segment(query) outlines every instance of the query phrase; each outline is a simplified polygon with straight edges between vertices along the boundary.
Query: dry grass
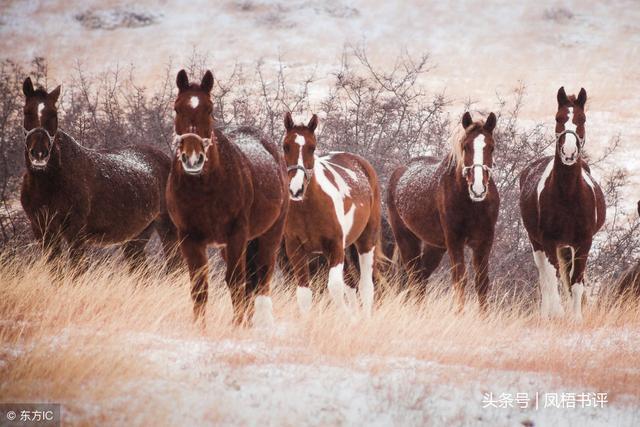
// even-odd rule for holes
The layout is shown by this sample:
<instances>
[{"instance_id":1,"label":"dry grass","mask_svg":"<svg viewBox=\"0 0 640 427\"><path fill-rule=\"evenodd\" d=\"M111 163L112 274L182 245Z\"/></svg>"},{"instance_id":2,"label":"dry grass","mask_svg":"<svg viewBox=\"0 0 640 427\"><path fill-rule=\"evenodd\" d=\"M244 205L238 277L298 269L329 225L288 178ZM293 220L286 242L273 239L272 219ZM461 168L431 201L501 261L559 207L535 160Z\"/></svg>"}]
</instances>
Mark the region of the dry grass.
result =
<instances>
[{"instance_id":1,"label":"dry grass","mask_svg":"<svg viewBox=\"0 0 640 427\"><path fill-rule=\"evenodd\" d=\"M219 276L214 277L204 333L191 323L191 310L186 273L169 277L156 273L128 274L115 257L99 261L89 272L76 278L71 272L56 281L48 266L31 255L0 260L0 401L61 401L76 424L89 424L136 420L140 425L149 421L144 414L158 414L173 423L171 409L187 399L171 385L209 381L218 374L202 366L231 370L252 365L279 364L322 364L378 372L390 369L390 361L407 359L433 362L452 368L435 380L453 385L461 381L481 381L489 386L496 371L517 371L522 376L537 374L550 376L557 385L607 391L611 402L622 394L640 399L640 348L637 344L640 330L640 308L635 305L612 305L602 299L591 302L584 321L580 326L568 320L542 322L523 305L494 309L484 319L472 305L460 315L452 309L448 292L430 296L423 305L408 300L405 294L389 291L381 297L372 319L350 321L337 315L324 299L316 303L308 321L299 319L292 288L279 279L274 285L273 299L277 326L273 331L234 328L230 324L232 305ZM206 421L220 421L215 411L208 413Z\"/></svg>"}]
</instances>

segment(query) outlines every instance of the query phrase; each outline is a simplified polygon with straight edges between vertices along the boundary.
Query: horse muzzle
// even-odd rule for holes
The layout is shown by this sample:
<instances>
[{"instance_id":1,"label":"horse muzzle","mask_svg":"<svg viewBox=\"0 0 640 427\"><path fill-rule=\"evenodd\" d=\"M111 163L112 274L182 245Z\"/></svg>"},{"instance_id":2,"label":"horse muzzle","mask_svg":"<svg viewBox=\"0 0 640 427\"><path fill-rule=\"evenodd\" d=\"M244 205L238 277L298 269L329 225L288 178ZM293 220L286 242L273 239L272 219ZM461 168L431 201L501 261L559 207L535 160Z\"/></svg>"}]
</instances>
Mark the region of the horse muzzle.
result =
<instances>
[{"instance_id":1,"label":"horse muzzle","mask_svg":"<svg viewBox=\"0 0 640 427\"><path fill-rule=\"evenodd\" d=\"M181 157L181 161L184 172L187 174L196 176L201 174L203 172L205 161L205 156L201 153L195 160L187 157L186 154L183 153Z\"/></svg>"}]
</instances>

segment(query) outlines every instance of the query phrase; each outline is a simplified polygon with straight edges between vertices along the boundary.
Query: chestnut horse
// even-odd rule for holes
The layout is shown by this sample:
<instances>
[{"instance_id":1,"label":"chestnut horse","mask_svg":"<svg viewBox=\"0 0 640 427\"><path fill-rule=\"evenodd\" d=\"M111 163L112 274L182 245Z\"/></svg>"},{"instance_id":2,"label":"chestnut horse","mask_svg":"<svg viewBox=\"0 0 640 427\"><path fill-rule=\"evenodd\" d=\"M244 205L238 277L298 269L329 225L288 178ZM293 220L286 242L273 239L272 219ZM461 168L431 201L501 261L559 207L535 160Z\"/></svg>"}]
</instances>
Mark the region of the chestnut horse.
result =
<instances>
[{"instance_id":1,"label":"chestnut horse","mask_svg":"<svg viewBox=\"0 0 640 427\"><path fill-rule=\"evenodd\" d=\"M270 282L279 245L282 238L288 206L286 183L286 167L276 145L262 137L253 128L241 127L225 135L213 126L211 90L213 86L213 76L208 70L200 83L189 83L186 72L182 69L177 76L178 95L175 102L175 130L177 134L175 141L175 155L167 188L167 198L170 215L178 229L182 254L188 265L192 284L191 295L194 302L194 317L203 321L208 294L208 269L207 246L221 246L226 268L225 280L230 290L234 309L234 323L239 325L250 318L254 305L253 324L267 326L273 323L272 304L270 297Z\"/></svg>"},{"instance_id":2,"label":"chestnut horse","mask_svg":"<svg viewBox=\"0 0 640 427\"><path fill-rule=\"evenodd\" d=\"M541 296L541 312L543 317L563 315L563 310L558 290L557 276L562 280L565 290L572 295L574 317L581 321L584 286L584 274L593 236L604 225L606 210L603 192L591 175L589 167L582 156L585 140L585 105L588 97L583 87L577 96L568 96L562 86L557 93L556 133L555 154L535 161L524 169L520 176L520 206L522 218L533 249L534 260L539 272Z\"/></svg>"},{"instance_id":3,"label":"chestnut horse","mask_svg":"<svg viewBox=\"0 0 640 427\"><path fill-rule=\"evenodd\" d=\"M57 104L61 86L49 93L42 87L35 88L28 77L22 86L25 97L24 118L25 144L24 153L27 170L22 180L21 202L36 238L42 241L50 253L50 260L62 253L62 238L68 242L72 260L79 262L88 244L104 245L123 244L124 254L133 269L145 262L144 249L154 229L158 232L163 244L168 268L175 268L181 262L176 250L177 241L175 229L167 213L164 194L171 163L166 155L154 147L141 145L109 150L91 150L80 145L66 133L58 129Z\"/></svg>"},{"instance_id":4,"label":"chestnut horse","mask_svg":"<svg viewBox=\"0 0 640 427\"><path fill-rule=\"evenodd\" d=\"M496 117L492 112L485 122L474 122L467 111L462 118L464 133L460 139L455 139L451 153L441 160L431 157L420 157L412 160L409 164L396 169L390 179L387 198L390 221L403 264L422 281L426 281L439 264L446 251L451 259L453 285L459 310L463 308L466 283L464 248L467 244L473 251L473 264L475 272L475 285L481 309L486 310L489 281L488 274L489 258L493 242L500 201L496 186L491 176L494 146L493 131L496 124Z\"/></svg>"},{"instance_id":5,"label":"chestnut horse","mask_svg":"<svg viewBox=\"0 0 640 427\"><path fill-rule=\"evenodd\" d=\"M319 118L314 114L307 125L295 125L290 113L286 112L284 123L286 131L283 144L289 179L290 209L285 228L285 244L287 255L292 265L298 284L296 295L300 312L306 316L312 304L312 293L309 287L309 258L314 254L321 253L327 258L329 266L328 289L332 299L343 312L348 311L344 298L345 292L352 308L358 307L355 289L345 286L343 272L346 248L354 243L358 253L360 276L358 288L365 314L370 315L373 303L374 290L373 277L376 244L380 241L381 213L379 188L376 174L373 168L365 159L351 153L335 152L319 157L314 154L317 144L315 133Z\"/></svg>"}]
</instances>

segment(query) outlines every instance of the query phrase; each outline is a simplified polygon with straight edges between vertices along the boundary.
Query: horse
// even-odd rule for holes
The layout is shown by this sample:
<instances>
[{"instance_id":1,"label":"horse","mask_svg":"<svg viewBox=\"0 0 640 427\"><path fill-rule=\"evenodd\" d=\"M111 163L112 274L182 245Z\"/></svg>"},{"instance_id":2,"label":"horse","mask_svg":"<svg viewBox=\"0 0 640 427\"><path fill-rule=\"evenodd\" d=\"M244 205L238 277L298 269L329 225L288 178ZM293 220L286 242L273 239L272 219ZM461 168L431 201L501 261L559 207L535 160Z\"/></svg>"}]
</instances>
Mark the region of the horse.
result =
<instances>
[{"instance_id":1,"label":"horse","mask_svg":"<svg viewBox=\"0 0 640 427\"><path fill-rule=\"evenodd\" d=\"M207 246L222 247L222 256L226 264L225 280L230 290L234 311L233 322L237 325L244 324L250 317L254 326L268 326L273 324L272 303L270 296L270 282L279 245L282 239L288 206L285 163L276 146L253 128L239 127L226 135L214 127L211 92L214 83L212 73L207 71L199 84L189 82L186 72L182 69L177 76L178 95L175 101L175 154L167 187L167 201L170 215L177 227L182 255L188 266L191 280L191 293L195 320L204 323L205 308L208 298L208 269Z\"/></svg>"},{"instance_id":2,"label":"horse","mask_svg":"<svg viewBox=\"0 0 640 427\"><path fill-rule=\"evenodd\" d=\"M22 85L25 98L23 127L25 134L24 156L26 167L21 189L21 203L36 239L42 241L51 261L61 255L63 239L68 243L71 260L83 268L82 259L88 245L104 246L120 243L132 270L146 264L144 249L153 231L157 231L162 242L168 270L180 266L180 259L177 253L177 234L166 209L164 193L171 163L167 155L155 148L147 145L139 145L116 149L96 150L85 148L58 127L57 104L60 92L60 85L50 92L42 87L35 88L29 76Z\"/></svg>"},{"instance_id":3,"label":"horse","mask_svg":"<svg viewBox=\"0 0 640 427\"><path fill-rule=\"evenodd\" d=\"M595 179L591 176L590 169L583 157L585 141L585 105L587 101L587 92L582 88L577 96L568 96L562 86L557 93L557 106L555 133L555 155L538 159L526 167L520 174L520 207L522 219L532 247L535 264L539 272L542 317L559 316L564 314L558 290L557 276L561 279L565 293L571 294L575 320L581 320L584 288L584 273L594 234L604 225L606 214L606 207L603 192Z\"/></svg>"},{"instance_id":4,"label":"horse","mask_svg":"<svg viewBox=\"0 0 640 427\"><path fill-rule=\"evenodd\" d=\"M327 287L333 302L345 313L349 312L345 300L345 293L352 309L359 307L355 288L345 285L343 273L346 248L354 244L357 250L360 274L358 289L365 315L370 316L373 304L374 290L373 276L375 260L375 249L380 240L381 216L380 192L376 173L372 166L363 158L354 154L342 152L332 152L324 156L315 155L317 141L315 133L319 119L314 113L307 125L295 124L288 111L284 116L285 135L283 141L283 149L288 173L290 208L284 233L286 253L292 265L297 282L296 296L300 313L306 317L312 305L312 292L309 287L309 257L320 252L328 260L329 270Z\"/></svg>"},{"instance_id":5,"label":"horse","mask_svg":"<svg viewBox=\"0 0 640 427\"><path fill-rule=\"evenodd\" d=\"M462 118L463 135L453 140L452 150L442 160L427 156L414 158L406 165L398 167L391 175L387 195L389 217L402 263L424 285L440 263L446 251L451 259L453 287L459 311L463 309L465 297L466 277L464 254L465 244L473 250L472 260L475 272L475 286L481 310L486 311L489 283L488 268L500 203L498 191L491 174L495 144L493 133L497 120L494 113L490 113L485 122L480 121L474 122L469 112L465 112ZM419 295L425 291L420 288Z\"/></svg>"}]
</instances>

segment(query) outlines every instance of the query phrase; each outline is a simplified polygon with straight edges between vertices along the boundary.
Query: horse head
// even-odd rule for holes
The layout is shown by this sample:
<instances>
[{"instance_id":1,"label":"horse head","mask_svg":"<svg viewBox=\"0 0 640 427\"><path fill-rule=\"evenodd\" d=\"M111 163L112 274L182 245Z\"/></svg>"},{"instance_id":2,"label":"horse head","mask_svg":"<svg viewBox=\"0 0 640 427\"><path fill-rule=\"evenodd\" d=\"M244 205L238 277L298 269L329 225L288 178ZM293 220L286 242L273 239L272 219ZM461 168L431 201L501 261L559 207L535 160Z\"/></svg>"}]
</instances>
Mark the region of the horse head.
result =
<instances>
[{"instance_id":1,"label":"horse head","mask_svg":"<svg viewBox=\"0 0 640 427\"><path fill-rule=\"evenodd\" d=\"M570 166L576 163L580 157L585 141L585 124L586 120L585 111L585 106L587 99L587 92L582 87L577 97L574 95L567 96L563 86L557 92L558 109L556 115L556 125L555 129L556 139L556 152L563 164L567 166Z\"/></svg>"},{"instance_id":2,"label":"horse head","mask_svg":"<svg viewBox=\"0 0 640 427\"><path fill-rule=\"evenodd\" d=\"M177 75L176 82L178 89L178 95L174 104L174 108L176 113L175 122L175 130L178 135L189 133L193 133L198 135L202 138L207 138L211 135L213 128L213 103L211 97L211 93L214 81L211 71L207 70L200 83L190 83L187 74L185 70L181 70Z\"/></svg>"},{"instance_id":3,"label":"horse head","mask_svg":"<svg viewBox=\"0 0 640 427\"><path fill-rule=\"evenodd\" d=\"M284 122L286 131L283 143L283 147L289 180L289 187L290 199L294 201L299 201L303 199L307 187L313 175L315 160L314 154L317 143L315 133L318 123L318 117L314 114L306 126L301 124L296 125L293 120L290 112L286 112Z\"/></svg>"},{"instance_id":4,"label":"horse head","mask_svg":"<svg viewBox=\"0 0 640 427\"><path fill-rule=\"evenodd\" d=\"M495 144L493 137L493 131L496 125L497 120L494 112L490 113L485 122L473 122L469 112L465 112L462 118L462 125L464 129L464 135L460 141L458 161L461 172L462 178L466 180L470 199L475 202L481 202L486 198L489 188L489 182L493 165L493 155Z\"/></svg>"},{"instance_id":5,"label":"horse head","mask_svg":"<svg viewBox=\"0 0 640 427\"><path fill-rule=\"evenodd\" d=\"M31 80L28 76L23 83L23 92L25 99L23 126L26 133L36 128L42 128L52 136L57 132L58 123L57 116L57 108L56 104L60 94L61 87L59 85L49 93L41 85L35 89Z\"/></svg>"}]
</instances>

